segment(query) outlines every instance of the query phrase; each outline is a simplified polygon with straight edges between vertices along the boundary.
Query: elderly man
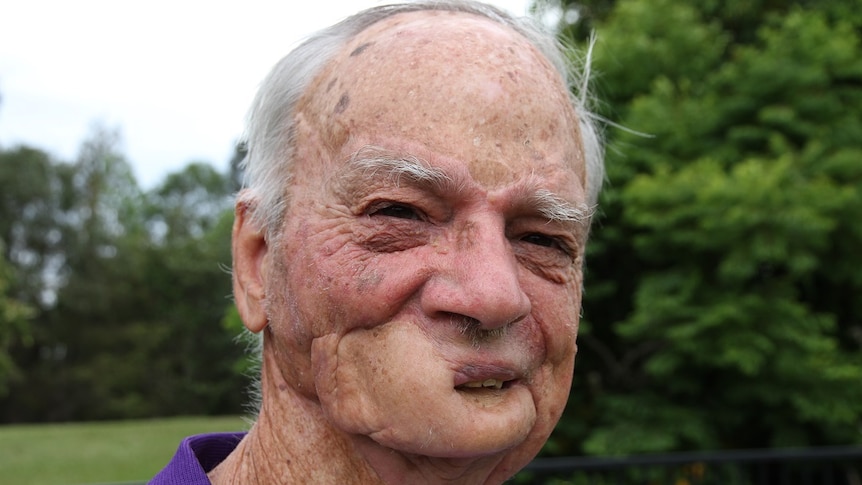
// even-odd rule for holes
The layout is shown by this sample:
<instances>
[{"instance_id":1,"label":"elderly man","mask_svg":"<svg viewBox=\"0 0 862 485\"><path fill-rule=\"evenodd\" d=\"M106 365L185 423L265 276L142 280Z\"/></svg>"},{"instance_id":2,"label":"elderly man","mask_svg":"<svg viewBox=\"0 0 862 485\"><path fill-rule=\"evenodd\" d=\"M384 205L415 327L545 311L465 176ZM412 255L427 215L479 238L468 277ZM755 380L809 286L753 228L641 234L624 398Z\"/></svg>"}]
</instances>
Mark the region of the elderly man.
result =
<instances>
[{"instance_id":1,"label":"elderly man","mask_svg":"<svg viewBox=\"0 0 862 485\"><path fill-rule=\"evenodd\" d=\"M501 483L529 462L544 444L564 409L572 377L581 293L583 256L590 215L601 181L601 148L581 98L570 95L564 65L552 39L490 7L472 2L448 1L378 7L356 15L316 35L279 62L263 85L251 110L248 133L247 186L238 196L233 237L234 292L238 310L248 330L262 335L261 400L258 418L249 433L205 435L186 439L172 462L151 483Z\"/></svg>"}]
</instances>

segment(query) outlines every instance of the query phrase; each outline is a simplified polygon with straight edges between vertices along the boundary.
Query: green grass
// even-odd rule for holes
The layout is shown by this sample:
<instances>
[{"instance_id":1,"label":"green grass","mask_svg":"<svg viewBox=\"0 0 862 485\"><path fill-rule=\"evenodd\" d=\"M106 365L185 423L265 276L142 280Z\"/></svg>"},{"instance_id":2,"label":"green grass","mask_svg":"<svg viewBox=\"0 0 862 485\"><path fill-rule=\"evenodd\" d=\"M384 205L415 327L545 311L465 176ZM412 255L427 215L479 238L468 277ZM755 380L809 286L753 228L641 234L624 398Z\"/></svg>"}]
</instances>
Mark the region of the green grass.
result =
<instances>
[{"instance_id":1,"label":"green grass","mask_svg":"<svg viewBox=\"0 0 862 485\"><path fill-rule=\"evenodd\" d=\"M244 431L249 427L241 417L187 417L152 420L34 425L16 425L0 426L0 483L24 485L50 485L116 483L134 481L146 481L158 472L172 457L180 441L188 435L218 431Z\"/></svg>"}]
</instances>

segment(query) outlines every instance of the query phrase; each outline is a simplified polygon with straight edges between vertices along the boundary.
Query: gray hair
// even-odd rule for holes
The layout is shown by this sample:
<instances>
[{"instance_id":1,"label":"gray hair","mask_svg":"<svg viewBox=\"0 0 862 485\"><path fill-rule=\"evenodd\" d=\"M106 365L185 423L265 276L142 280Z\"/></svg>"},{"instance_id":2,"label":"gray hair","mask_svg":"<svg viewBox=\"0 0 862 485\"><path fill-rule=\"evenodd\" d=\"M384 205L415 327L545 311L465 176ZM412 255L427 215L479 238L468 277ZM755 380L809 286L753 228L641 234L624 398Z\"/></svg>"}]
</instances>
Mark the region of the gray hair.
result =
<instances>
[{"instance_id":1,"label":"gray hair","mask_svg":"<svg viewBox=\"0 0 862 485\"><path fill-rule=\"evenodd\" d=\"M516 18L495 7L471 0L420 0L414 2L373 7L356 14L313 35L277 63L263 82L249 110L245 139L248 152L241 166L244 170L244 191L241 197L258 201L252 208L252 219L271 236L277 233L282 221L287 202L287 189L292 173L293 153L295 145L294 132L295 106L323 68L360 32L379 21L400 13L433 10L467 13L481 16L513 29L524 37L543 54L559 73L569 90L571 102L579 120L581 140L585 157L588 204L595 205L604 176L602 139L598 127L598 118L589 111L591 99L588 91L589 69L589 51L584 58L576 61L566 54L568 49L536 22L528 18Z\"/></svg>"}]
</instances>

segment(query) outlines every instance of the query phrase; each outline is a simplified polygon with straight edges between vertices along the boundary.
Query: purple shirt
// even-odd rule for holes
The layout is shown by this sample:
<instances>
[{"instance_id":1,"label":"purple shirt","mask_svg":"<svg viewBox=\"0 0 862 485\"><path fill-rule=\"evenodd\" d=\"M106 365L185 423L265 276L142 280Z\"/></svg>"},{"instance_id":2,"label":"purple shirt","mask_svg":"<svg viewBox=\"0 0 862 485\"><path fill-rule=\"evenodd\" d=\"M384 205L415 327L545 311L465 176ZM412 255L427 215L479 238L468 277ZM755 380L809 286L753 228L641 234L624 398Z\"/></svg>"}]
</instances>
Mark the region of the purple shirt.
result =
<instances>
[{"instance_id":1,"label":"purple shirt","mask_svg":"<svg viewBox=\"0 0 862 485\"><path fill-rule=\"evenodd\" d=\"M245 435L245 433L212 433L192 436L184 439L179 446L174 456L164 469L157 474L147 485L211 485L206 474L218 465L234 450Z\"/></svg>"}]
</instances>

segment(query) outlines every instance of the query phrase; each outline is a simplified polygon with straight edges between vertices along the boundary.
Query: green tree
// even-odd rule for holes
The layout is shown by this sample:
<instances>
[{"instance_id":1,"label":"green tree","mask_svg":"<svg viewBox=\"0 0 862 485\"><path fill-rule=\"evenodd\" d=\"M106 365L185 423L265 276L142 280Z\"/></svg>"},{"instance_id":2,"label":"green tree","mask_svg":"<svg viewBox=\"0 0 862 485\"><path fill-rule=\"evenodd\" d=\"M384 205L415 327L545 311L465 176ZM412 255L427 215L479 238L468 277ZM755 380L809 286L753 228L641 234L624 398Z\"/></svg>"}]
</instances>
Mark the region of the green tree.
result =
<instances>
[{"instance_id":1,"label":"green tree","mask_svg":"<svg viewBox=\"0 0 862 485\"><path fill-rule=\"evenodd\" d=\"M246 377L236 371L235 362L242 358L243 348L235 340L237 332L221 325L225 310L230 306L231 282L228 270L230 266L230 236L233 219L231 178L216 171L208 164L194 163L179 172L169 175L162 184L148 194L150 213L148 220L156 241L147 253L150 260L142 274L154 292L152 299L165 305L155 318L168 329L165 340L160 346L165 357L160 363L165 366L164 375L169 376L160 386L166 390L164 403L169 403L170 413L187 413L194 409L199 413L237 412L241 410Z\"/></svg>"},{"instance_id":2,"label":"green tree","mask_svg":"<svg viewBox=\"0 0 862 485\"><path fill-rule=\"evenodd\" d=\"M720 9L717 2L618 0L596 24L599 38L594 61L603 113L633 131L609 130L608 180L588 250L583 323L573 398L549 452L604 454L696 449L860 443L862 418L862 304L856 296L862 291L862 255L856 250L862 243L862 125L857 114L862 110L862 21L850 2L733 2Z\"/></svg>"},{"instance_id":3,"label":"green tree","mask_svg":"<svg viewBox=\"0 0 862 485\"><path fill-rule=\"evenodd\" d=\"M119 130L95 125L91 134L82 144L78 158L69 168L68 180L60 194L64 211L54 214L54 223L63 236L63 262L49 277L54 283L52 304L44 311L40 324L39 349L29 377L29 384L45 391L38 393L22 394L20 403L31 413L26 419L64 420L121 417L117 403L119 393L108 392L117 382L136 383L128 374L144 363L130 360L130 321L134 322L141 307L130 302L137 290L134 278L137 269L135 253L127 250L128 242L143 232L142 196L126 159L122 154ZM111 365L98 366L106 361Z\"/></svg>"},{"instance_id":4,"label":"green tree","mask_svg":"<svg viewBox=\"0 0 862 485\"><path fill-rule=\"evenodd\" d=\"M42 291L45 287L45 276L56 271L64 263L66 236L59 222L66 219L63 215L68 208L68 198L70 179L70 167L56 162L46 152L30 147L20 146L7 150L0 150L0 233L0 238L4 243L1 249L4 258L15 270L15 284L9 290L15 297L30 305L40 307L45 304L44 298L51 295Z\"/></svg>"},{"instance_id":5,"label":"green tree","mask_svg":"<svg viewBox=\"0 0 862 485\"><path fill-rule=\"evenodd\" d=\"M230 279L223 269L230 259L230 202L228 180L206 163L192 163L177 173L169 174L161 185L146 194L139 190L118 147L118 138L112 133L99 132L85 144L76 171L81 214L77 219L82 229L77 257L69 261L69 275L52 312L55 334L62 337L64 356L55 372L65 375L62 393L65 397L58 408L79 420L160 415L236 412L240 409L242 381L233 371L232 362L242 350L220 324L226 298L230 293Z\"/></svg>"},{"instance_id":6,"label":"green tree","mask_svg":"<svg viewBox=\"0 0 862 485\"><path fill-rule=\"evenodd\" d=\"M45 324L44 313L56 301L56 290L61 283L60 273L65 262L65 247L69 233L65 230L61 221L67 221L68 197L71 182L69 166L57 162L45 152L31 147L20 146L0 151L0 250L3 260L0 278L3 287L0 293L6 301L11 303L5 318L2 342L6 373L5 386L9 386L12 392L0 393L0 409L4 417L8 415L7 408L16 408L9 402L27 394L20 390L31 384L32 369L39 367L47 348L41 344L50 338L51 329Z\"/></svg>"},{"instance_id":7,"label":"green tree","mask_svg":"<svg viewBox=\"0 0 862 485\"><path fill-rule=\"evenodd\" d=\"M30 333L29 324L34 312L32 308L10 296L9 292L12 287L12 267L6 263L5 259L0 258L0 397L5 396L8 392L9 381L20 377L20 371L13 359L11 349L16 344L30 344Z\"/></svg>"},{"instance_id":8,"label":"green tree","mask_svg":"<svg viewBox=\"0 0 862 485\"><path fill-rule=\"evenodd\" d=\"M20 334L9 334L10 322L3 321L0 354L9 346L9 354L19 366L21 378L11 384L12 392L0 400L0 416L7 421L40 421L120 418L181 414L237 413L242 408L244 378L235 368L243 349L233 341L235 333L221 326L231 282L224 269L230 260L231 190L228 178L204 163L195 163L166 178L163 184L146 194L140 190L123 155L119 131L97 126L83 144L76 163L59 163L40 150L24 148L0 152L0 212L0 235L11 244L3 253L14 278L4 280L0 300L4 309L14 308L5 302L33 303L36 311L29 322L33 345L22 345Z\"/></svg>"}]
</instances>

